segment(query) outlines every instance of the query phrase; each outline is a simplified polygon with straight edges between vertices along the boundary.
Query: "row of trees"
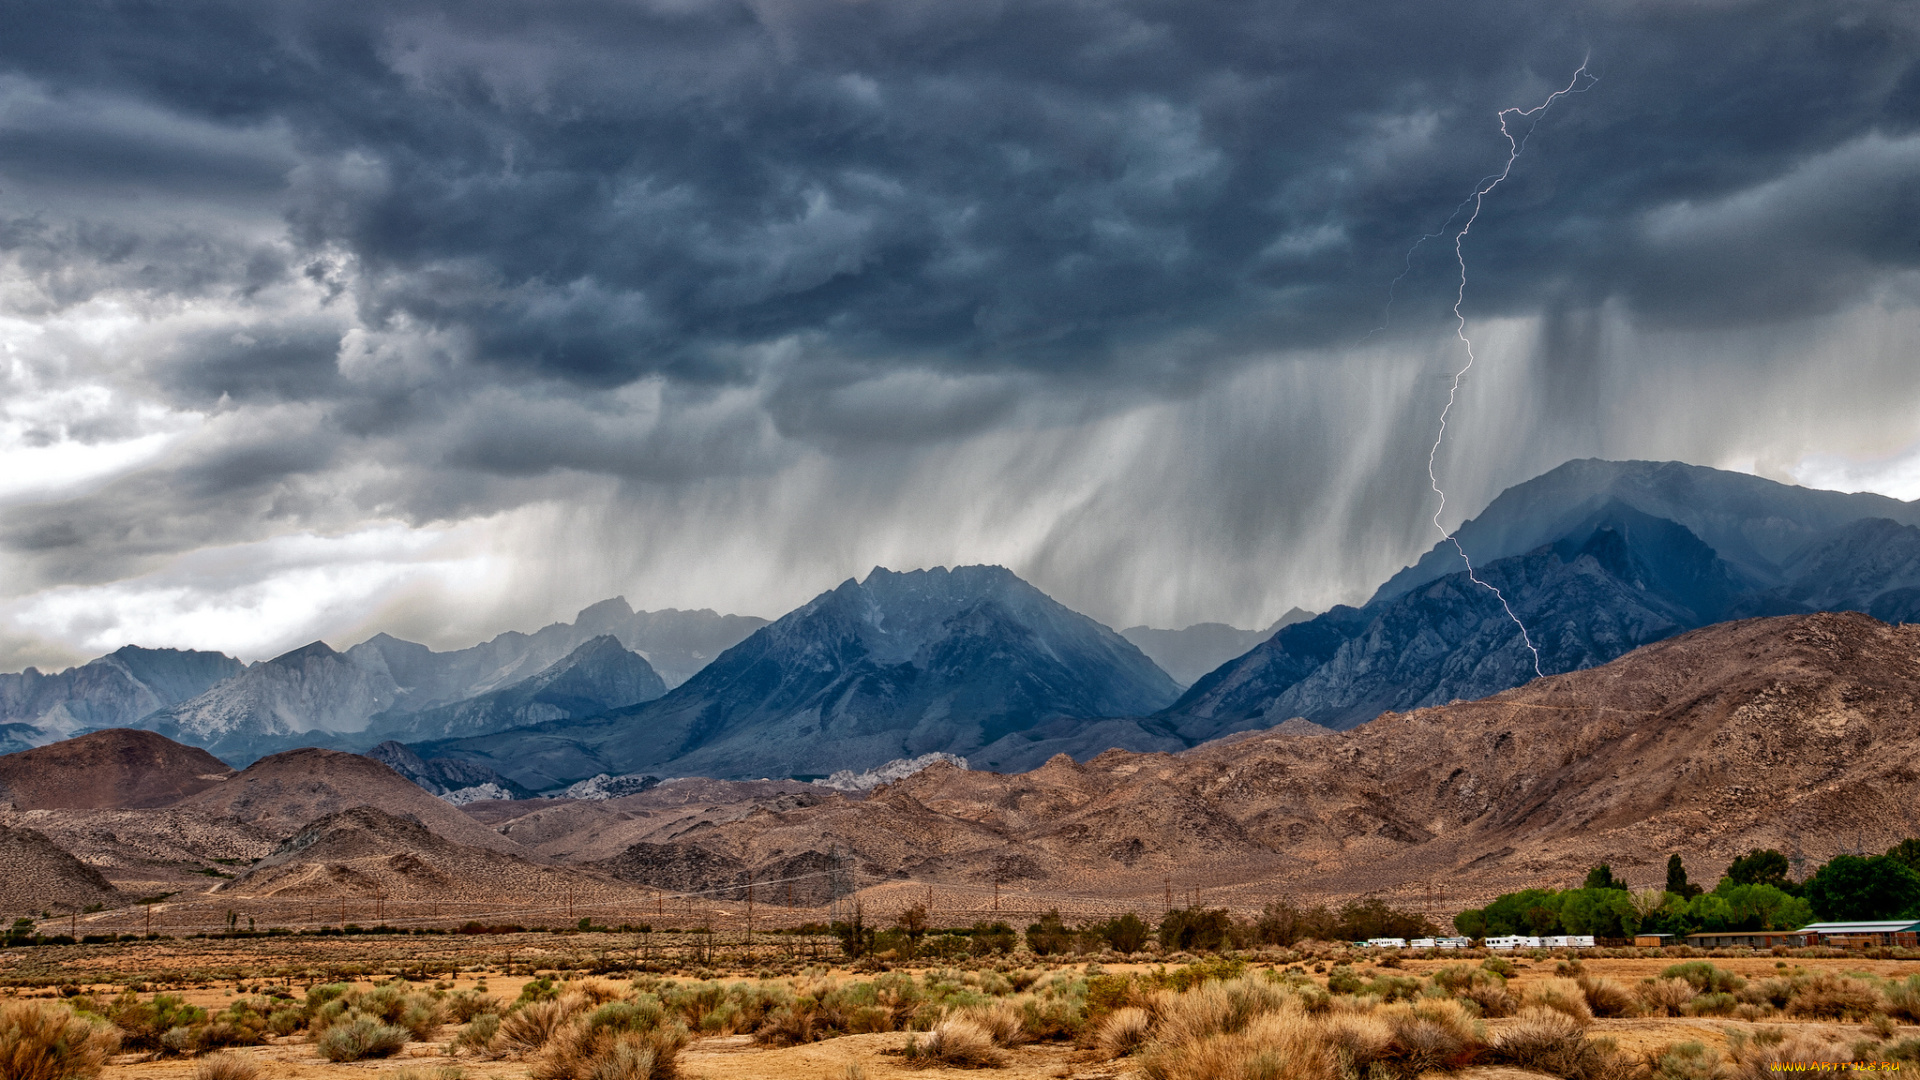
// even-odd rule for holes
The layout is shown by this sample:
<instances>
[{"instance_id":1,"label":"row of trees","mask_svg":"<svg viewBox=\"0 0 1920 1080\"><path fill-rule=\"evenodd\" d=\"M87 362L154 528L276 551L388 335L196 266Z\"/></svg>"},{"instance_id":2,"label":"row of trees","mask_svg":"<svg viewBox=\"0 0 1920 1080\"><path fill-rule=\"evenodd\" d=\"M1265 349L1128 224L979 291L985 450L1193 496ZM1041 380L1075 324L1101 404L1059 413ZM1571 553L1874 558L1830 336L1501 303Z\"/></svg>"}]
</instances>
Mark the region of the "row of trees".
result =
<instances>
[{"instance_id":1,"label":"row of trees","mask_svg":"<svg viewBox=\"0 0 1920 1080\"><path fill-rule=\"evenodd\" d=\"M1669 858L1665 887L1633 890L1604 863L1592 868L1581 888L1569 890L1527 890L1501 896L1484 908L1463 910L1454 920L1458 932L1475 937L1514 934L1590 934L1602 937L1624 937L1639 933L1684 934L1705 931L1793 930L1815 920L1920 919L1920 840L1908 839L1881 856L1840 855L1828 861L1801 882L1792 879L1790 858L1775 849L1756 849L1734 861L1710 893L1691 883L1678 853Z\"/></svg>"},{"instance_id":2,"label":"row of trees","mask_svg":"<svg viewBox=\"0 0 1920 1080\"><path fill-rule=\"evenodd\" d=\"M969 928L936 930L930 926L926 907L917 903L898 914L890 928L867 923L863 905L856 905L851 919L830 926L850 957L891 952L900 957L949 958L1005 954L1023 942L1037 956L1113 951L1131 955L1155 940L1164 952L1203 952L1270 944L1286 946L1305 939L1336 940L1431 936L1440 932L1428 916L1396 910L1378 898L1351 902L1336 910L1323 906L1304 907L1285 900L1268 904L1258 919L1236 919L1227 909L1194 907L1169 911L1156 925L1131 912L1069 926L1056 909L1048 912L1019 935L1008 923L981 921Z\"/></svg>"}]
</instances>

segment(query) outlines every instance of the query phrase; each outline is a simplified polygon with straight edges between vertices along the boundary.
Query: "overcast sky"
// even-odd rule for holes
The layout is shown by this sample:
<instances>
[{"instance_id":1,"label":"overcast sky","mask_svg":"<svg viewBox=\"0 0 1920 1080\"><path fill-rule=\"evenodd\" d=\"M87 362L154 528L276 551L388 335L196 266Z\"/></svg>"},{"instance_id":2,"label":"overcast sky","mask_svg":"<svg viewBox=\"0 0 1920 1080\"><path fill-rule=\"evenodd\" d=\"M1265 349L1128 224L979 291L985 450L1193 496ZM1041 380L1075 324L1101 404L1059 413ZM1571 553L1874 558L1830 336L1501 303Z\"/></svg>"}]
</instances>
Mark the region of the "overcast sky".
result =
<instances>
[{"instance_id":1,"label":"overcast sky","mask_svg":"<svg viewBox=\"0 0 1920 1080\"><path fill-rule=\"evenodd\" d=\"M1506 487L1576 456L1673 458L1821 485L1920 497L1920 7L1889 2L1202 2L1186 0L590 0L331 3L12 3L0 64L0 669L72 662L133 641L266 656L320 636L342 646L381 628L444 647L563 617L599 598L774 616L868 567L999 562L1110 625L1263 624L1289 608L1355 600L1434 542L1425 460L1460 347L1449 312L1458 274L1446 235L1421 245L1507 157L1498 111L1537 104L1587 62L1596 79L1553 104L1466 240L1468 328L1480 352L1439 461L1456 522Z\"/></svg>"}]
</instances>

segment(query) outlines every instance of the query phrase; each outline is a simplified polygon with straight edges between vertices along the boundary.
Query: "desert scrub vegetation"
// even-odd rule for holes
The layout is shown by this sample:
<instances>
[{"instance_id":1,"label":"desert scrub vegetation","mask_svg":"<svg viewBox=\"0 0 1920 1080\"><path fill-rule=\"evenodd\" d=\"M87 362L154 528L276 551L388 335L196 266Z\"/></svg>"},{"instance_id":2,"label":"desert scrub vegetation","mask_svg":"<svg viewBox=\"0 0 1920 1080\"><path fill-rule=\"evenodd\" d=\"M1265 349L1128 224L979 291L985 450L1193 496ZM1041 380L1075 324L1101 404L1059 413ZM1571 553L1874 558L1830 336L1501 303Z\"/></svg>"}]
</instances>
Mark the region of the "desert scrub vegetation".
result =
<instances>
[{"instance_id":1,"label":"desert scrub vegetation","mask_svg":"<svg viewBox=\"0 0 1920 1080\"><path fill-rule=\"evenodd\" d=\"M92 1080L119 1048L118 1034L111 1026L62 1006L23 1002L0 1004L0 1080Z\"/></svg>"},{"instance_id":2,"label":"desert scrub vegetation","mask_svg":"<svg viewBox=\"0 0 1920 1080\"><path fill-rule=\"evenodd\" d=\"M1609 1042L1589 1039L1582 1021L1556 1009L1532 1007L1491 1035L1471 1000L1434 992L1389 1002L1374 994L1329 994L1303 981L1244 976L1234 980L1207 983L1186 992L1147 991L1142 1004L1115 1009L1102 1020L1093 1042L1111 1052L1131 1052L1146 1080L1260 1080L1277 1076L1302 1080L1407 1080L1431 1071L1451 1071L1477 1064L1511 1064L1577 1080L1593 1080L1620 1075L1621 1060Z\"/></svg>"},{"instance_id":3,"label":"desert scrub vegetation","mask_svg":"<svg viewBox=\"0 0 1920 1080\"><path fill-rule=\"evenodd\" d=\"M742 984L711 991L697 986L687 993L672 991L664 995L600 980L591 980L562 989L544 987L525 995L504 1012L477 1012L451 1044L452 1052L492 1057L513 1056L529 1061L528 1076L534 1080L662 1080L675 1076L678 1055L691 1037L684 1016L702 1017L745 1015L738 999L752 1000L763 988Z\"/></svg>"}]
</instances>

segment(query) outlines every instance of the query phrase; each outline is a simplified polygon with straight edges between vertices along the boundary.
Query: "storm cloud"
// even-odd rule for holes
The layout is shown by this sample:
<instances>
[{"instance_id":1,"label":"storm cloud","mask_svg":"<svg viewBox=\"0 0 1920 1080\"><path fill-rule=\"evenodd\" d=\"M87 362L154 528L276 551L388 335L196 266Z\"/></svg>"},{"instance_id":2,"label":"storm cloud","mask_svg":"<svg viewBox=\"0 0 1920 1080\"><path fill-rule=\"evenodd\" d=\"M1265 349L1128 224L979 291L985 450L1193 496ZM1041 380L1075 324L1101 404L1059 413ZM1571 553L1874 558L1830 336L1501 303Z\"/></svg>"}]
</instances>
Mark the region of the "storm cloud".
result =
<instances>
[{"instance_id":1,"label":"storm cloud","mask_svg":"<svg viewBox=\"0 0 1920 1080\"><path fill-rule=\"evenodd\" d=\"M381 625L444 643L555 617L602 596L771 614L868 566L999 561L1111 623L1263 622L1289 608L1353 599L1433 541L1423 458L1457 350L1450 219L1507 154L1498 110L1538 104L1585 62L1594 78L1522 127L1527 152L1473 227L1466 311L1486 351L1441 464L1454 483L1453 521L1507 485L1576 455L1673 457L1776 474L1895 476L1920 431L1913 337L1920 234L1920 16L1906 3L1369 3L846 0L398 3L15 4L0 43L0 449L16 478L0 482L7 657L44 661L142 640L261 651ZM290 619L280 585L319 591Z\"/></svg>"}]
</instances>

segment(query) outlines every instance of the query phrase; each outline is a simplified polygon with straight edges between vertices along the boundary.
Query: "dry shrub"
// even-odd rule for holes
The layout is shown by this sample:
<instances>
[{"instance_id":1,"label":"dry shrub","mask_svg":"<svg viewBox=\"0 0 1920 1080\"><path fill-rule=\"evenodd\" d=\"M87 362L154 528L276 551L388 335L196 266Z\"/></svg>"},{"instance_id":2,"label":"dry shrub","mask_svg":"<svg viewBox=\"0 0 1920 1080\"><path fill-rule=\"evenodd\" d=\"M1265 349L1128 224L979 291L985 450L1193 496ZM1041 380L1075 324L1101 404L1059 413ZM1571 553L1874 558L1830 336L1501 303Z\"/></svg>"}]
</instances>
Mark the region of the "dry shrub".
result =
<instances>
[{"instance_id":1,"label":"dry shrub","mask_svg":"<svg viewBox=\"0 0 1920 1080\"><path fill-rule=\"evenodd\" d=\"M922 1043L909 1044L910 1056L923 1063L934 1063L963 1068L999 1067L1004 1061L1004 1054L995 1045L989 1032L974 1021L960 1017L952 1017L937 1024Z\"/></svg>"},{"instance_id":2,"label":"dry shrub","mask_svg":"<svg viewBox=\"0 0 1920 1080\"><path fill-rule=\"evenodd\" d=\"M510 1012L501 1020L498 1031L498 1042L511 1053L530 1054L541 1052L588 1004L583 995L568 994L552 1000L526 1004Z\"/></svg>"},{"instance_id":3,"label":"dry shrub","mask_svg":"<svg viewBox=\"0 0 1920 1080\"><path fill-rule=\"evenodd\" d=\"M259 1065L249 1057L230 1053L220 1053L203 1058L197 1063L193 1074L194 1080L260 1080L262 1073Z\"/></svg>"},{"instance_id":4,"label":"dry shrub","mask_svg":"<svg viewBox=\"0 0 1920 1080\"><path fill-rule=\"evenodd\" d=\"M1638 1012L1638 1004L1633 994L1621 983L1608 978L1583 975L1575 979L1576 984L1582 992L1593 1015L1599 1017L1615 1018L1632 1016Z\"/></svg>"},{"instance_id":5,"label":"dry shrub","mask_svg":"<svg viewBox=\"0 0 1920 1080\"><path fill-rule=\"evenodd\" d=\"M1729 1045L1734 1067L1733 1075L1741 1080L1769 1080L1780 1075L1777 1064L1805 1064L1852 1061L1855 1057L1846 1045L1826 1039L1815 1033L1802 1031L1785 1037L1732 1040ZM1771 1035L1780 1036L1775 1030Z\"/></svg>"},{"instance_id":6,"label":"dry shrub","mask_svg":"<svg viewBox=\"0 0 1920 1080\"><path fill-rule=\"evenodd\" d=\"M472 991L463 991L448 996L442 1001L447 1021L456 1024L467 1024L477 1016L485 1014L499 1014L504 1006L500 999Z\"/></svg>"},{"instance_id":7,"label":"dry shrub","mask_svg":"<svg viewBox=\"0 0 1920 1080\"><path fill-rule=\"evenodd\" d=\"M450 1045L451 1051L456 1054L466 1053L482 1056L493 1056L502 1021L500 1015L495 1013L483 1013L474 1017L456 1036Z\"/></svg>"},{"instance_id":8,"label":"dry shrub","mask_svg":"<svg viewBox=\"0 0 1920 1080\"><path fill-rule=\"evenodd\" d=\"M330 1062L348 1062L371 1058L388 1057L399 1051L412 1037L404 1027L382 1023L369 1017L359 1016L347 1021L334 1023L321 1035L317 1043L318 1052Z\"/></svg>"},{"instance_id":9,"label":"dry shrub","mask_svg":"<svg viewBox=\"0 0 1920 1080\"><path fill-rule=\"evenodd\" d=\"M1690 1016L1730 1016L1736 1014L1740 1004L1733 994L1721 992L1706 992L1696 996L1681 1009L1684 1014Z\"/></svg>"},{"instance_id":10,"label":"dry shrub","mask_svg":"<svg viewBox=\"0 0 1920 1080\"><path fill-rule=\"evenodd\" d=\"M1364 1070L1371 1063L1386 1058L1392 1046L1395 1032L1392 1026L1375 1011L1331 1014L1319 1023L1320 1034L1334 1057L1356 1070Z\"/></svg>"},{"instance_id":11,"label":"dry shrub","mask_svg":"<svg viewBox=\"0 0 1920 1080\"><path fill-rule=\"evenodd\" d=\"M1510 1016L1516 1011L1517 1003L1513 995L1501 983L1477 983L1460 989L1458 997L1474 1004L1486 1018L1499 1018Z\"/></svg>"},{"instance_id":12,"label":"dry shrub","mask_svg":"<svg viewBox=\"0 0 1920 1080\"><path fill-rule=\"evenodd\" d=\"M1130 1055L1141 1049L1147 1042L1152 1032L1152 1019L1144 1009L1133 1007L1123 1007L1112 1012L1101 1025L1096 1036L1096 1045L1103 1051L1115 1057Z\"/></svg>"},{"instance_id":13,"label":"dry shrub","mask_svg":"<svg viewBox=\"0 0 1920 1080\"><path fill-rule=\"evenodd\" d=\"M1652 1080L1729 1080L1730 1074L1718 1053L1696 1040L1669 1045L1647 1054L1642 1072L1651 1076Z\"/></svg>"},{"instance_id":14,"label":"dry shrub","mask_svg":"<svg viewBox=\"0 0 1920 1080\"><path fill-rule=\"evenodd\" d=\"M1622 1074L1622 1064L1610 1043L1587 1040L1581 1023L1564 1013L1548 1009L1530 1008L1495 1034L1491 1054L1496 1062L1547 1073L1568 1080L1609 1080Z\"/></svg>"},{"instance_id":15,"label":"dry shrub","mask_svg":"<svg viewBox=\"0 0 1920 1080\"><path fill-rule=\"evenodd\" d=\"M109 1057L118 1050L119 1038L111 1027L83 1019L64 1007L18 1002L0 1006L0 1078L7 1080L85 1080L98 1075Z\"/></svg>"},{"instance_id":16,"label":"dry shrub","mask_svg":"<svg viewBox=\"0 0 1920 1080\"><path fill-rule=\"evenodd\" d=\"M990 1004L969 1009L959 1015L972 1021L988 1033L995 1045L1002 1047L1014 1047L1032 1041L1027 1029L1025 1012L1013 1002L1002 998Z\"/></svg>"},{"instance_id":17,"label":"dry shrub","mask_svg":"<svg viewBox=\"0 0 1920 1080\"><path fill-rule=\"evenodd\" d=\"M574 985L573 990L583 996L591 1006L597 1006L620 1000L627 996L626 988L608 980L595 978L582 981Z\"/></svg>"},{"instance_id":18,"label":"dry shrub","mask_svg":"<svg viewBox=\"0 0 1920 1080\"><path fill-rule=\"evenodd\" d=\"M1645 1011L1655 1015L1668 1016L1678 1015L1683 1007L1693 999L1696 993L1692 984L1683 979L1675 978L1650 979L1638 985L1637 992Z\"/></svg>"},{"instance_id":19,"label":"dry shrub","mask_svg":"<svg viewBox=\"0 0 1920 1080\"><path fill-rule=\"evenodd\" d=\"M1193 1042L1154 1041L1139 1056L1140 1067L1147 1080L1335 1080L1341 1063L1327 1033L1328 1024L1356 1019L1350 1015L1326 1022L1294 1009L1260 1015L1239 1033L1208 1036ZM1357 1071L1359 1075L1366 1075L1364 1063ZM1370 1040L1358 1039L1360 1043L1373 1046Z\"/></svg>"},{"instance_id":20,"label":"dry shrub","mask_svg":"<svg viewBox=\"0 0 1920 1080\"><path fill-rule=\"evenodd\" d=\"M597 1028L580 1019L556 1034L528 1071L531 1080L666 1080L676 1075L677 1057L689 1038L685 1027L675 1021L644 1031Z\"/></svg>"},{"instance_id":21,"label":"dry shrub","mask_svg":"<svg viewBox=\"0 0 1920 1080\"><path fill-rule=\"evenodd\" d=\"M1846 976L1823 973L1801 985L1786 1006L1787 1014L1798 1017L1821 1018L1859 1019L1884 1010L1882 996L1872 983Z\"/></svg>"},{"instance_id":22,"label":"dry shrub","mask_svg":"<svg viewBox=\"0 0 1920 1080\"><path fill-rule=\"evenodd\" d=\"M1735 994L1741 1001L1778 1009L1784 1008L1797 991L1796 984L1789 978L1768 978L1751 982Z\"/></svg>"},{"instance_id":23,"label":"dry shrub","mask_svg":"<svg viewBox=\"0 0 1920 1080\"><path fill-rule=\"evenodd\" d=\"M1430 1070L1455 1068L1470 1063L1485 1041L1481 1027L1460 1002L1449 999L1435 999L1416 1003L1389 1005L1380 1012L1392 1031L1390 1054L1404 1070L1416 1074Z\"/></svg>"},{"instance_id":24,"label":"dry shrub","mask_svg":"<svg viewBox=\"0 0 1920 1080\"><path fill-rule=\"evenodd\" d=\"M1915 974L1902 981L1888 981L1883 991L1886 1001L1886 1011L1891 1016L1903 1018L1912 1023L1920 1023L1920 974Z\"/></svg>"},{"instance_id":25,"label":"dry shrub","mask_svg":"<svg viewBox=\"0 0 1920 1080\"><path fill-rule=\"evenodd\" d=\"M1544 980L1530 989L1527 995L1527 1005L1550 1009L1565 1014L1584 1026L1593 1020L1594 1014L1589 1004L1585 990L1574 979L1557 977Z\"/></svg>"}]
</instances>

